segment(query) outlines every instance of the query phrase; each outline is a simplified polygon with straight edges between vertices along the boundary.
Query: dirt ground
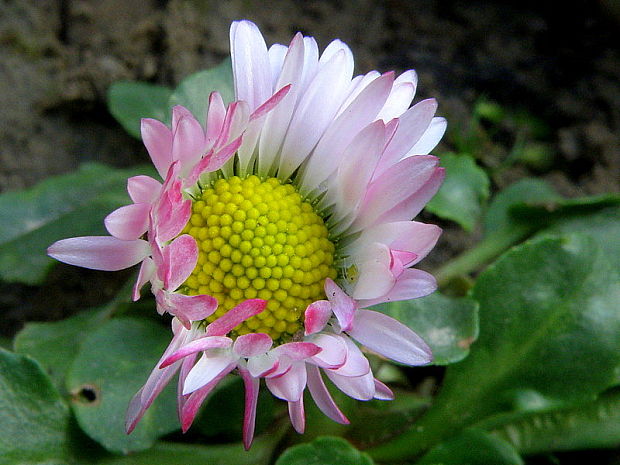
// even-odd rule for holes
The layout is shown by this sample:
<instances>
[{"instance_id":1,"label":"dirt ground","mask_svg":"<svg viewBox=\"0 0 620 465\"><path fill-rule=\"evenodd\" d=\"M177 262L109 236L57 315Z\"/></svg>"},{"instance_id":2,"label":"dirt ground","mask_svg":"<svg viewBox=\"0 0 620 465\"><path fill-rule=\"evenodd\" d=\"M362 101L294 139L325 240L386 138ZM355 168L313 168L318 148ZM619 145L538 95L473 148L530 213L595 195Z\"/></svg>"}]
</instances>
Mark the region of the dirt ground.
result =
<instances>
[{"instance_id":1,"label":"dirt ground","mask_svg":"<svg viewBox=\"0 0 620 465\"><path fill-rule=\"evenodd\" d=\"M498 2L439 0L254 1L162 0L0 0L0 192L27 187L50 175L69 172L88 159L124 167L149 160L140 143L126 134L106 111L105 92L111 83L120 79L142 80L173 86L190 73L216 64L229 53L228 28L233 19L247 18L257 22L268 42L287 43L297 30L316 37L323 48L334 37L349 43L356 57L356 72L416 69L419 75L419 99L433 96L439 99L439 114L447 117L453 131L468 127L473 107L482 95L508 109L524 111L539 118L548 129L543 141L550 148L551 162L542 168L533 169L518 165L493 176L495 190L525 175L542 175L568 196L620 191L620 50L612 45L619 43L620 8L615 0L562 2L562 16L553 2L527 1ZM105 301L116 290L118 279L103 273L88 272L96 285L86 285L77 278L86 272L58 266L43 289L0 283L1 334L10 335L28 319L54 319L83 306ZM507 125L479 161L490 168L507 155L517 138L517 129ZM473 239L445 223L446 234L430 266L461 250ZM453 150L449 137L439 150Z\"/></svg>"}]
</instances>

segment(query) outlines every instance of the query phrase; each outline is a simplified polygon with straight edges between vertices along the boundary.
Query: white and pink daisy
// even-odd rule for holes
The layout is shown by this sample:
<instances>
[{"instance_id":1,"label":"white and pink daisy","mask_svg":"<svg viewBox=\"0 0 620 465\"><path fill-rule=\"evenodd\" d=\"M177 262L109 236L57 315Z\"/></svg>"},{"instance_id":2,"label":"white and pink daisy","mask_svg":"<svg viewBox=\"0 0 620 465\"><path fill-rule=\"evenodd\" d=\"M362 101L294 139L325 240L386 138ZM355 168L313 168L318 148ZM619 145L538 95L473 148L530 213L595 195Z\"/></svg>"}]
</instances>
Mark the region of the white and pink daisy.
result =
<instances>
[{"instance_id":1,"label":"white and pink daisy","mask_svg":"<svg viewBox=\"0 0 620 465\"><path fill-rule=\"evenodd\" d=\"M428 155L445 133L446 120L434 116L437 102L428 99L410 107L418 83L415 72L381 74L375 71L353 78L353 55L345 44L335 39L320 55L315 40L297 33L288 47L277 44L268 49L257 27L247 20L232 23L230 37L236 101L226 108L217 92L211 95L205 128L183 107L174 107L171 129L156 120L142 120L143 141L164 183L142 175L128 180L128 190L133 203L110 214L104 222L111 236L64 239L50 246L48 253L59 261L95 269L116 270L142 263L133 296L138 300L142 286L150 281L159 312L172 314L173 340L142 389L135 396L128 411L127 428L131 431L162 388L179 372L179 414L184 431L190 426L202 402L224 376L234 371L242 377L247 391L243 441L248 448L253 437L256 402L261 377L272 394L288 402L292 425L301 433L305 423L303 395L306 386L319 408L334 421L348 423L326 389L323 374L343 392L359 400L392 398L390 390L373 376L367 359L354 341L387 358L414 366L431 362L430 348L411 329L386 315L365 308L378 303L423 297L437 288L432 275L412 267L430 252L442 231L437 226L411 221L438 190L444 175L436 157Z\"/></svg>"}]
</instances>

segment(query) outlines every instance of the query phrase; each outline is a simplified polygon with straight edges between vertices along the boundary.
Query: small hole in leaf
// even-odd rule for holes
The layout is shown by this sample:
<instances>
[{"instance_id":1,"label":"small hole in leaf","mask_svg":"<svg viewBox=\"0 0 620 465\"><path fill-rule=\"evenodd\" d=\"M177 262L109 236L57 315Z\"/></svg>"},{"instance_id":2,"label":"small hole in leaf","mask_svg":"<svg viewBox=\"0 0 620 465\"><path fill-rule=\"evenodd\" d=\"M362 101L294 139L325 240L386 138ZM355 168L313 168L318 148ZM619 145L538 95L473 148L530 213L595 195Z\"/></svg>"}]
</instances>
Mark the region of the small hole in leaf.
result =
<instances>
[{"instance_id":1,"label":"small hole in leaf","mask_svg":"<svg viewBox=\"0 0 620 465\"><path fill-rule=\"evenodd\" d=\"M93 385L83 385L77 390L73 392L73 400L85 404L93 404L97 403L100 399L100 395L99 388Z\"/></svg>"}]
</instances>

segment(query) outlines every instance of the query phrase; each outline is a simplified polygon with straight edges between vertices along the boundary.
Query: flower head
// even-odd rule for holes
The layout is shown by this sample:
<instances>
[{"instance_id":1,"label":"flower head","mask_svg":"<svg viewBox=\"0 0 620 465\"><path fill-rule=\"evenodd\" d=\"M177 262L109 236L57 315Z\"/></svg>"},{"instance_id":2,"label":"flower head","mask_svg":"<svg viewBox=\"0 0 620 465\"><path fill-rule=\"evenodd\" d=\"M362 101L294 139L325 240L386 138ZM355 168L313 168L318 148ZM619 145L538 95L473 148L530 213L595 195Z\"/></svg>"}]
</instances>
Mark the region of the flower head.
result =
<instances>
[{"instance_id":1,"label":"flower head","mask_svg":"<svg viewBox=\"0 0 620 465\"><path fill-rule=\"evenodd\" d=\"M441 232L438 227L412 221L439 188L444 174L435 157L428 155L445 131L445 119L434 117L437 102L428 99L410 107L418 81L413 70L400 74L373 72L353 78L353 55L345 44L335 39L320 55L315 39L297 34L288 47L277 44L268 49L256 25L244 20L231 24L231 50L236 100L226 108L217 92L211 95L205 128L183 107L174 107L171 128L150 118L142 121L142 139L164 183L143 175L128 179L128 191L134 203L112 212L104 221L111 237L85 237L62 240L49 247L49 254L61 261L94 269L117 270L142 262L133 297L138 300L142 286L150 281L159 312L172 314L173 341L128 409L127 429L132 430L150 404L175 373L179 372L179 413L183 429L188 429L201 403L223 377L235 370L243 379L246 390L244 445L251 446L260 378L275 396L288 402L291 421L298 432L304 429L303 393L306 387L320 409L336 422L348 422L327 391L322 373L346 394L360 400L392 398L391 390L374 378L368 361L355 342L400 363L419 365L432 361L429 348L412 330L386 315L365 308L377 303L416 298L433 292L437 284L431 275L413 268L433 247Z\"/></svg>"}]
</instances>

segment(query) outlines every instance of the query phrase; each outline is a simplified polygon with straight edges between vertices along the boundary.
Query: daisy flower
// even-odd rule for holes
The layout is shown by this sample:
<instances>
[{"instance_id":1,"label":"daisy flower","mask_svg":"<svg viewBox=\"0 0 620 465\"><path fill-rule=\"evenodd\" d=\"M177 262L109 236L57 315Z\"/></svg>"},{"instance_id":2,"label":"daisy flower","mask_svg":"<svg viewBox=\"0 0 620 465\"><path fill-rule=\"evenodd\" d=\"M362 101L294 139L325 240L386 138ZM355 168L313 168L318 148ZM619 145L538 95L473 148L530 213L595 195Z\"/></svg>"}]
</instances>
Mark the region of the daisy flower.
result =
<instances>
[{"instance_id":1,"label":"daisy flower","mask_svg":"<svg viewBox=\"0 0 620 465\"><path fill-rule=\"evenodd\" d=\"M323 375L348 396L361 400L393 398L390 390L373 376L369 363L357 344L400 363L418 366L432 361L429 346L407 326L367 307L384 302L417 298L435 291L436 283L430 274L412 267L432 250L442 230L436 226L411 221L438 190L445 174L436 157L428 155L445 133L446 120L434 116L437 104L432 98L411 106L418 80L413 70L401 74L372 72L354 77L353 54L339 39L331 42L321 54L314 38L296 34L288 46L276 44L268 48L258 28L249 21L233 22L230 33L235 99L226 109L218 93L211 94L205 128L184 107L174 107L171 128L153 119L142 120L142 139L164 183L143 175L128 179L128 192L134 203L112 212L104 221L110 236L71 238L54 243L47 252L59 261L95 269L117 270L141 263L133 297L138 300L142 286L149 282L160 313L172 314L173 339L142 389L135 396L128 409L127 428L130 432L165 385L178 372L178 409L183 431L188 428L205 398L228 373L238 373L244 381L246 406L243 433L246 448L251 445L260 379L275 396L288 402L292 425L301 433L305 422L303 396L306 387L318 407L335 422L348 423L328 392Z\"/></svg>"}]
</instances>

